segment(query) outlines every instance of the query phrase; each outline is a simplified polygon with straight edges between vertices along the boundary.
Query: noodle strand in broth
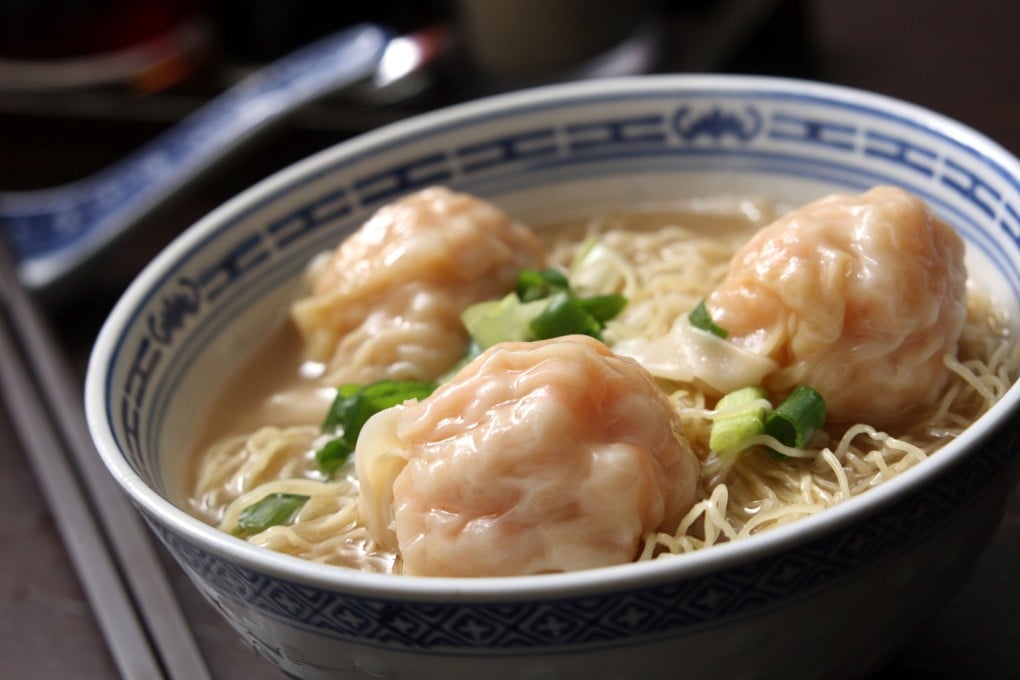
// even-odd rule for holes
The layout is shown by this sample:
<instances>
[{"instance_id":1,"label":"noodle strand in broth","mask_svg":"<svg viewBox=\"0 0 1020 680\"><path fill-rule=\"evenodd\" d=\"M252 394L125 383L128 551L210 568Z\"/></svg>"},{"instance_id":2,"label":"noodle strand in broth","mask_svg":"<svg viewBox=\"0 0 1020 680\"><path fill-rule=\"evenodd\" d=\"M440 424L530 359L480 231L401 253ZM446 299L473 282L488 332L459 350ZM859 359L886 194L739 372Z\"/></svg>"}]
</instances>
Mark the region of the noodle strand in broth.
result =
<instances>
[{"instance_id":1,"label":"noodle strand in broth","mask_svg":"<svg viewBox=\"0 0 1020 680\"><path fill-rule=\"evenodd\" d=\"M967 294L967 315L956 355L942 358L950 376L937 401L925 412L895 428L860 422L826 425L796 457L778 461L762 446L754 446L730 460L708 451L716 397L688 383L658 379L701 465L696 502L673 532L650 531L642 539L636 559L647 560L694 551L742 538L821 512L862 493L924 461L974 421L1007 391L1020 372L1020 353L1005 316L972 285ZM401 561L394 551L380 549L358 518L358 480L350 461L330 479L316 467L315 452L322 440L321 424L328 402L308 400L303 425L224 418L245 385L235 381L209 413L207 430L194 450L191 479L184 495L191 512L226 531L235 531L242 510L273 493L299 494L309 498L291 524L270 527L249 539L252 543L309 560L371 571L401 573ZM722 281L734 255L756 231L772 221L778 210L763 200L702 203L686 210L611 215L561 222L535 231L545 244L549 264L569 273L593 242L605 247L606 259L571 282L580 290L596 294L621 293L629 301L624 311L605 326L604 339L609 347L628 338L663 336ZM308 394L310 378L299 375L301 347L289 346L287 368L272 384L266 402L294 390ZM242 374L265 362L280 361L277 341L272 356L255 356ZM255 409L263 419L272 409Z\"/></svg>"}]
</instances>

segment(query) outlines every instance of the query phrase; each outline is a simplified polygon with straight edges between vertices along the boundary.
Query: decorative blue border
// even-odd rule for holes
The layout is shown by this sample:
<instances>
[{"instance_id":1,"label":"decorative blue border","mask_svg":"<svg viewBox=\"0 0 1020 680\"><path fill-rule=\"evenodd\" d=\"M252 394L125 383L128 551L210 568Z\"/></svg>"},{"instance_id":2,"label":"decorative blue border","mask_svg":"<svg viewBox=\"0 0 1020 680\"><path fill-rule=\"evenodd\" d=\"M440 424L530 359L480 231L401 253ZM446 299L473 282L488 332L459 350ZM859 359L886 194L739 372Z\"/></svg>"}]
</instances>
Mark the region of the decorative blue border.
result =
<instances>
[{"instance_id":1,"label":"decorative blue border","mask_svg":"<svg viewBox=\"0 0 1020 680\"><path fill-rule=\"evenodd\" d=\"M793 177L828 179L844 186L863 186L886 181L906 186L937 206L1007 278L1014 296L1020 300L1018 195L1004 196L992 187L987 172L1003 175L1001 166L939 132L875 109L810 97L750 92L631 93L572 102L556 101L473 117L469 126L484 134L485 122L520 116L522 129L443 150L429 149L383 168L362 169L362 163L390 148L423 143L447 130L467 126L462 122L395 135L395 141L351 154L282 185L238 214L216 232L199 239L175 266L166 272L128 315L128 326L145 328L129 345L122 335L113 346L111 365L127 364L127 374L107 374L105 410L114 437L133 469L145 479L161 479L155 456L157 438L178 381L189 370L202 348L252 301L296 274L302 260L343 229L352 229L375 207L407 192L441 181L456 187L485 184L498 194L508 189L577 176L577 163L586 175L611 175L620 164L639 163L642 172L717 172L742 168ZM254 600L261 612L331 637L436 650L448 645L481 649L596 644L643 639L779 606L796 594L829 586L851 571L894 554L952 516L963 501L979 493L1015 455L1016 434L998 434L986 456L969 456L931 487L877 515L783 555L687 582L599 598L513 605L403 603L332 595L327 591L268 578L210 554L150 521L211 599ZM637 98L649 101L645 113L529 126L527 113L548 107L581 112L593 103ZM300 206L244 235L230 232L288 192L307 189L345 168L353 180L324 187ZM839 112L857 112L892 121L963 150L962 158L944 156L919 141L843 119ZM975 220L992 218L1018 251L1006 252ZM201 268L195 265L202 250L218 240L231 248ZM960 205L932 194L930 182L940 182L962 199ZM831 116L816 115L795 107L816 103L834 110ZM702 608L699 594L707 582L719 589ZM285 255L289 266L263 274L274 260ZM793 106L769 110L765 103L777 101ZM789 588L768 579L782 572ZM547 617L569 615L560 626ZM851 161L867 158L867 167L855 167ZM1018 178L1006 177L1015 194ZM728 156L721 171L718 155ZM173 365L163 365L172 350ZM628 623L607 625L607 618Z\"/></svg>"},{"instance_id":2,"label":"decorative blue border","mask_svg":"<svg viewBox=\"0 0 1020 680\"><path fill-rule=\"evenodd\" d=\"M162 382L153 396L154 407L144 429L149 433L144 445L136 444L138 450L155 451L158 434L165 420L170 395L174 393L207 342L225 329L252 303L284 281L295 276L298 269L269 268L270 275L261 277L243 287L236 296L217 309L217 314L189 336L179 348L168 378ZM227 255L218 266L204 271L199 285L182 278L178 284L179 292L165 299L166 319L158 323L157 327L183 322L179 312L198 313L197 304L192 304L196 290L207 289L206 298L212 303L232 282L279 254L259 239L249 237ZM730 154L733 158L751 161L746 167L755 172L816 179L822 177L861 189L894 180L887 176L836 163L748 152ZM333 214L345 217L352 214L352 209L346 204L343 209L324 214L314 223L306 206L270 223L274 225L294 221L296 215L302 215L303 223L300 228L289 231L282 247L287 247L332 221ZM907 189L954 216L954 223L973 239L984 234L976 224L953 207L919 186L907 185ZM527 186L533 185L532 172L543 177L542 170L577 163L591 165L591 158L559 160L535 164L517 178ZM651 150L608 157L603 159L663 157L667 152ZM718 165L698 163L681 171L699 173L718 172ZM161 480L161 471L147 465L144 469L149 479ZM993 261L997 259L995 251L990 251L979 241L973 242ZM613 175L613 167L600 171L596 165L592 175ZM718 153L714 151L697 152L681 151L694 156ZM669 164L662 171L675 173L679 169Z\"/></svg>"},{"instance_id":3,"label":"decorative blue border","mask_svg":"<svg viewBox=\"0 0 1020 680\"><path fill-rule=\"evenodd\" d=\"M919 493L873 511L869 517L799 546L719 571L647 587L576 597L565 597L534 601L488 603L451 599L440 602L389 599L344 594L283 579L273 578L216 556L166 529L158 520L147 516L148 522L213 605L224 611L224 601L235 607L252 608L285 625L336 640L441 655L455 650L459 654L502 654L572 652L643 643L728 625L737 620L780 609L839 585L865 569L876 568L936 534L997 479L1001 481L1020 443L1020 430L1004 428L987 440L984 456L971 456L943 473L937 481ZM1015 469L1004 476L1012 480Z\"/></svg>"},{"instance_id":4,"label":"decorative blue border","mask_svg":"<svg viewBox=\"0 0 1020 680\"><path fill-rule=\"evenodd\" d=\"M1020 251L1020 233L1012 234L1005 220L1017 210L971 170L952 158L945 158L939 175L940 154L913 141L839 120L778 109L767 113L751 102L727 108L718 101L748 98L742 93L647 97L650 112L533 127L439 151L432 149L417 157L355 177L349 187L332 186L287 214L273 219L261 230L244 235L214 266L185 277L182 264L165 276L178 279L147 319L149 334L140 343L122 394L120 422L124 438L117 441L129 452L133 467L151 478L158 470L140 459L141 450L154 450L155 423L161 423L166 403L152 409L147 423L138 421L138 412L148 392L148 379L162 359L162 349L173 345L180 332L228 290L239 301L230 307L240 310L244 300L253 299L249 282L236 288L281 253L300 248L310 237L340 222L350 229L368 211L405 193L436 183L469 184L475 179L507 179L533 183L555 168L583 164L595 175L613 172L606 164L626 159L667 159L669 171L721 171L734 167L807 178L830 177L844 185L889 182L908 184L901 178L848 164L854 158L873 157L918 177L919 183L907 187L949 214L975 247L979 248L1009 280L1015 297L1020 298L1020 274L1008 255L967 215L927 189L923 182L940 179L985 216L1000 215L1000 224ZM340 167L342 163L289 184L205 240L215 239L283 193L307 187ZM209 333L193 331L178 353L173 373L181 376ZM436 135L432 131L399 140L408 145ZM215 320L201 323L221 327L229 316L220 309ZM171 394L178 377L163 384L158 395ZM654 110L664 99L672 105L672 115ZM836 112L853 106L821 100ZM143 427L152 433L144 447L138 436ZM833 158L832 153L848 155L846 165ZM484 131L484 116L471 123ZM715 157L714 166L695 160ZM709 98L709 105L696 100L701 96ZM821 146L827 154L814 155ZM782 148L769 146L778 139Z\"/></svg>"}]
</instances>

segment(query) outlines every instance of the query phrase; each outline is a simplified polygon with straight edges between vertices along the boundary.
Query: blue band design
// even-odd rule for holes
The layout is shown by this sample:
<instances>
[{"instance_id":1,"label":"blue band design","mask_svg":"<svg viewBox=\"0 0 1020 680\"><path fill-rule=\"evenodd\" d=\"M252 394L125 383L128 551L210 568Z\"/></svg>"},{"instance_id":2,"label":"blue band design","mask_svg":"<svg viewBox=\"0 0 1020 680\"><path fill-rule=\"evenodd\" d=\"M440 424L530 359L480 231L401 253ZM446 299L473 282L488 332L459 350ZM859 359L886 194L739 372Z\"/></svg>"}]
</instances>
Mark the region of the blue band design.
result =
<instances>
[{"instance_id":1,"label":"blue band design","mask_svg":"<svg viewBox=\"0 0 1020 680\"><path fill-rule=\"evenodd\" d=\"M883 132L864 130L837 119L838 105L832 119L790 113L784 106L769 110L747 104L728 106L714 102L708 107L685 103L675 106L671 114L630 115L624 118L565 123L559 127L529 128L450 149L432 151L382 170L354 178L349 188L332 186L283 216L273 219L262 232L246 235L230 248L218 263L197 274L197 280L181 277L177 289L158 305L160 319L148 321L150 328L161 328L147 342L164 347L174 325L186 324L187 317L198 317L201 304L212 303L254 275L276 255L299 246L313 234L422 187L439 183L468 183L473 177L515 173L528 177L557 164L590 163L593 157L609 161L626 156L655 157L671 162L707 153L748 160L793 176L814 177L823 164L849 174L869 174L868 184L883 181L852 165L854 157L860 153L948 186L990 218L999 210L1002 229L1016 245L1016 253L999 253L986 244L977 243L1009 273L1009 258L1020 256L1017 210L985 181L981 166L965 167L962 160L945 159L938 174L936 167L937 152L912 141ZM141 404L125 392L122 397L120 431L127 431L127 422L134 422ZM841 166L830 160L818 160L812 151L818 146L844 153L848 162ZM130 438L124 443L136 467L142 467L137 440ZM1012 287L1020 299L1020 282L1012 272ZM778 142L779 146L763 146L755 140ZM139 353L137 361L147 365L149 358ZM978 229L969 228L969 236L982 236ZM863 140L860 150L853 140ZM182 306L183 295L191 301Z\"/></svg>"},{"instance_id":2,"label":"blue band design","mask_svg":"<svg viewBox=\"0 0 1020 680\"><path fill-rule=\"evenodd\" d=\"M706 575L641 589L583 597L491 604L452 600L440 603L396 601L360 596L343 596L313 587L266 576L213 555L170 532L157 521L149 518L150 525L212 602L230 601L234 606L253 607L271 617L327 638L439 654L455 649L460 654L504 654L550 652L635 644L652 639L665 638L767 611L834 586L856 570L880 564L937 532L969 501L1000 476L1020 442L1018 431L1001 430L989 445L992 457L972 456L946 472L922 493L876 511L870 518L790 550Z\"/></svg>"},{"instance_id":3,"label":"blue band design","mask_svg":"<svg viewBox=\"0 0 1020 680\"><path fill-rule=\"evenodd\" d=\"M405 193L435 183L492 188L495 195L536 187L552 187L581 175L611 178L623 168L688 177L701 173L750 172L856 188L883 182L902 184L933 203L1000 272L1014 300L1020 300L1020 181L991 159L949 140L940 132L877 110L833 100L749 91L606 96L600 113L588 113L585 102L559 106L563 113L548 123L525 107L509 112L516 126L504 125L503 113L459 123L466 133L444 147L442 130L409 128L386 148L375 147L281 184L196 245L130 313L129 332L114 349L111 364L123 368L107 376L105 413L114 436L134 470L146 480L159 480L158 437L175 388L213 338L261 297L295 276L303 258L358 226L375 208ZM760 556L755 562L671 583L592 596L495 605L477 602L410 602L338 593L254 572L179 536L151 515L146 518L210 600L224 611L245 609L329 639L434 653L515 655L638 644L766 613L839 584L858 570L888 562L949 524L967 503L1012 474L1020 430L996 431L982 446L987 455L963 458L921 491L796 548ZM612 103L630 96L626 114L612 115ZM388 162L386 152L395 147L411 149ZM301 196L287 204L283 196Z\"/></svg>"}]
</instances>

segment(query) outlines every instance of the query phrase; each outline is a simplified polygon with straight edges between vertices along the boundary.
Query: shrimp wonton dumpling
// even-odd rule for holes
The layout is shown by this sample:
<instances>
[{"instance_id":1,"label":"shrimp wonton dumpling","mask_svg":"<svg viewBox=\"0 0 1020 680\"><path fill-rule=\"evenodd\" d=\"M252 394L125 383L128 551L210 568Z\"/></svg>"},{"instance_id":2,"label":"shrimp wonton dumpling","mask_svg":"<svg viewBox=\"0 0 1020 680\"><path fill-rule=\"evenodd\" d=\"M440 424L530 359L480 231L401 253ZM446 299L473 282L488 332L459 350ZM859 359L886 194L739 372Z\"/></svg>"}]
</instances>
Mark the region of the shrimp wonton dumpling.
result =
<instances>
[{"instance_id":1,"label":"shrimp wonton dumpling","mask_svg":"<svg viewBox=\"0 0 1020 680\"><path fill-rule=\"evenodd\" d=\"M383 379L431 380L448 371L466 351L468 337L459 317L462 311L475 302L499 297L513 290L520 269L543 266L546 258L538 238L526 227L483 200L435 186L403 198L378 210L361 228L346 239L327 260L317 262L308 271L312 293L294 304L291 314L305 342L309 359L327 363L326 381L367 383Z\"/></svg>"},{"instance_id":2,"label":"shrimp wonton dumpling","mask_svg":"<svg viewBox=\"0 0 1020 680\"><path fill-rule=\"evenodd\" d=\"M699 467L668 399L638 363L612 354L602 343L585 336L569 336L544 342L496 344L421 403L410 401L372 416L360 433L355 457L359 482L361 519L380 545L399 549L405 574L430 576L506 576L577 570L633 561L645 532L674 529L694 502Z\"/></svg>"},{"instance_id":3,"label":"shrimp wonton dumpling","mask_svg":"<svg viewBox=\"0 0 1020 680\"><path fill-rule=\"evenodd\" d=\"M728 331L734 344L776 360L780 368L764 378L766 388L781 394L803 383L824 395L830 417L838 422L858 420L878 425L890 423L917 407L932 404L949 376L942 357L954 353L966 318L966 276L963 241L954 230L934 216L921 200L896 187L877 187L857 196L830 196L793 211L758 232L732 259L726 278L705 301L715 323Z\"/></svg>"}]
</instances>

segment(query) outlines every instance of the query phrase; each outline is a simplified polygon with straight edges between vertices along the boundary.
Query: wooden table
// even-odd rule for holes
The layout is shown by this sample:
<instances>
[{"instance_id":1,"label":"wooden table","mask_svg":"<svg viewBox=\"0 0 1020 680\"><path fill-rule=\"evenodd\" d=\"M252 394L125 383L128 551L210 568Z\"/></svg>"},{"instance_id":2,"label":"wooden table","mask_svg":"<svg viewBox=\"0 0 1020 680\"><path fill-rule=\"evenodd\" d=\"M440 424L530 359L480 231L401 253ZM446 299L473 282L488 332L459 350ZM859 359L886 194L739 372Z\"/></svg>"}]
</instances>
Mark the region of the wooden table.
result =
<instances>
[{"instance_id":1,"label":"wooden table","mask_svg":"<svg viewBox=\"0 0 1020 680\"><path fill-rule=\"evenodd\" d=\"M775 21L806 17L811 52L791 54L783 36L789 28L764 30L745 52L730 59L726 69L803 76L870 89L922 104L969 124L1020 155L1020 3L990 0L911 2L817 0L793 5L807 13L778 12ZM79 680L116 677L115 668L5 412L0 412L0 547L0 677L24 679L73 677ZM910 671L928 678L1020 678L1020 520L1020 495L1014 495L1004 520L967 582L940 616L927 626L878 677L899 678ZM81 370L99 324L132 275L175 234L226 198L273 171L362 128L414 111L335 112L329 125L311 116L297 121L217 173L143 233L130 238L90 285L49 308L49 315L73 363ZM114 120L51 112L0 95L0 186L6 189L48 185L77 177L126 153L163 128L168 121ZM167 568L212 671L217 678L277 678L280 674L248 650L167 558Z\"/></svg>"}]
</instances>

